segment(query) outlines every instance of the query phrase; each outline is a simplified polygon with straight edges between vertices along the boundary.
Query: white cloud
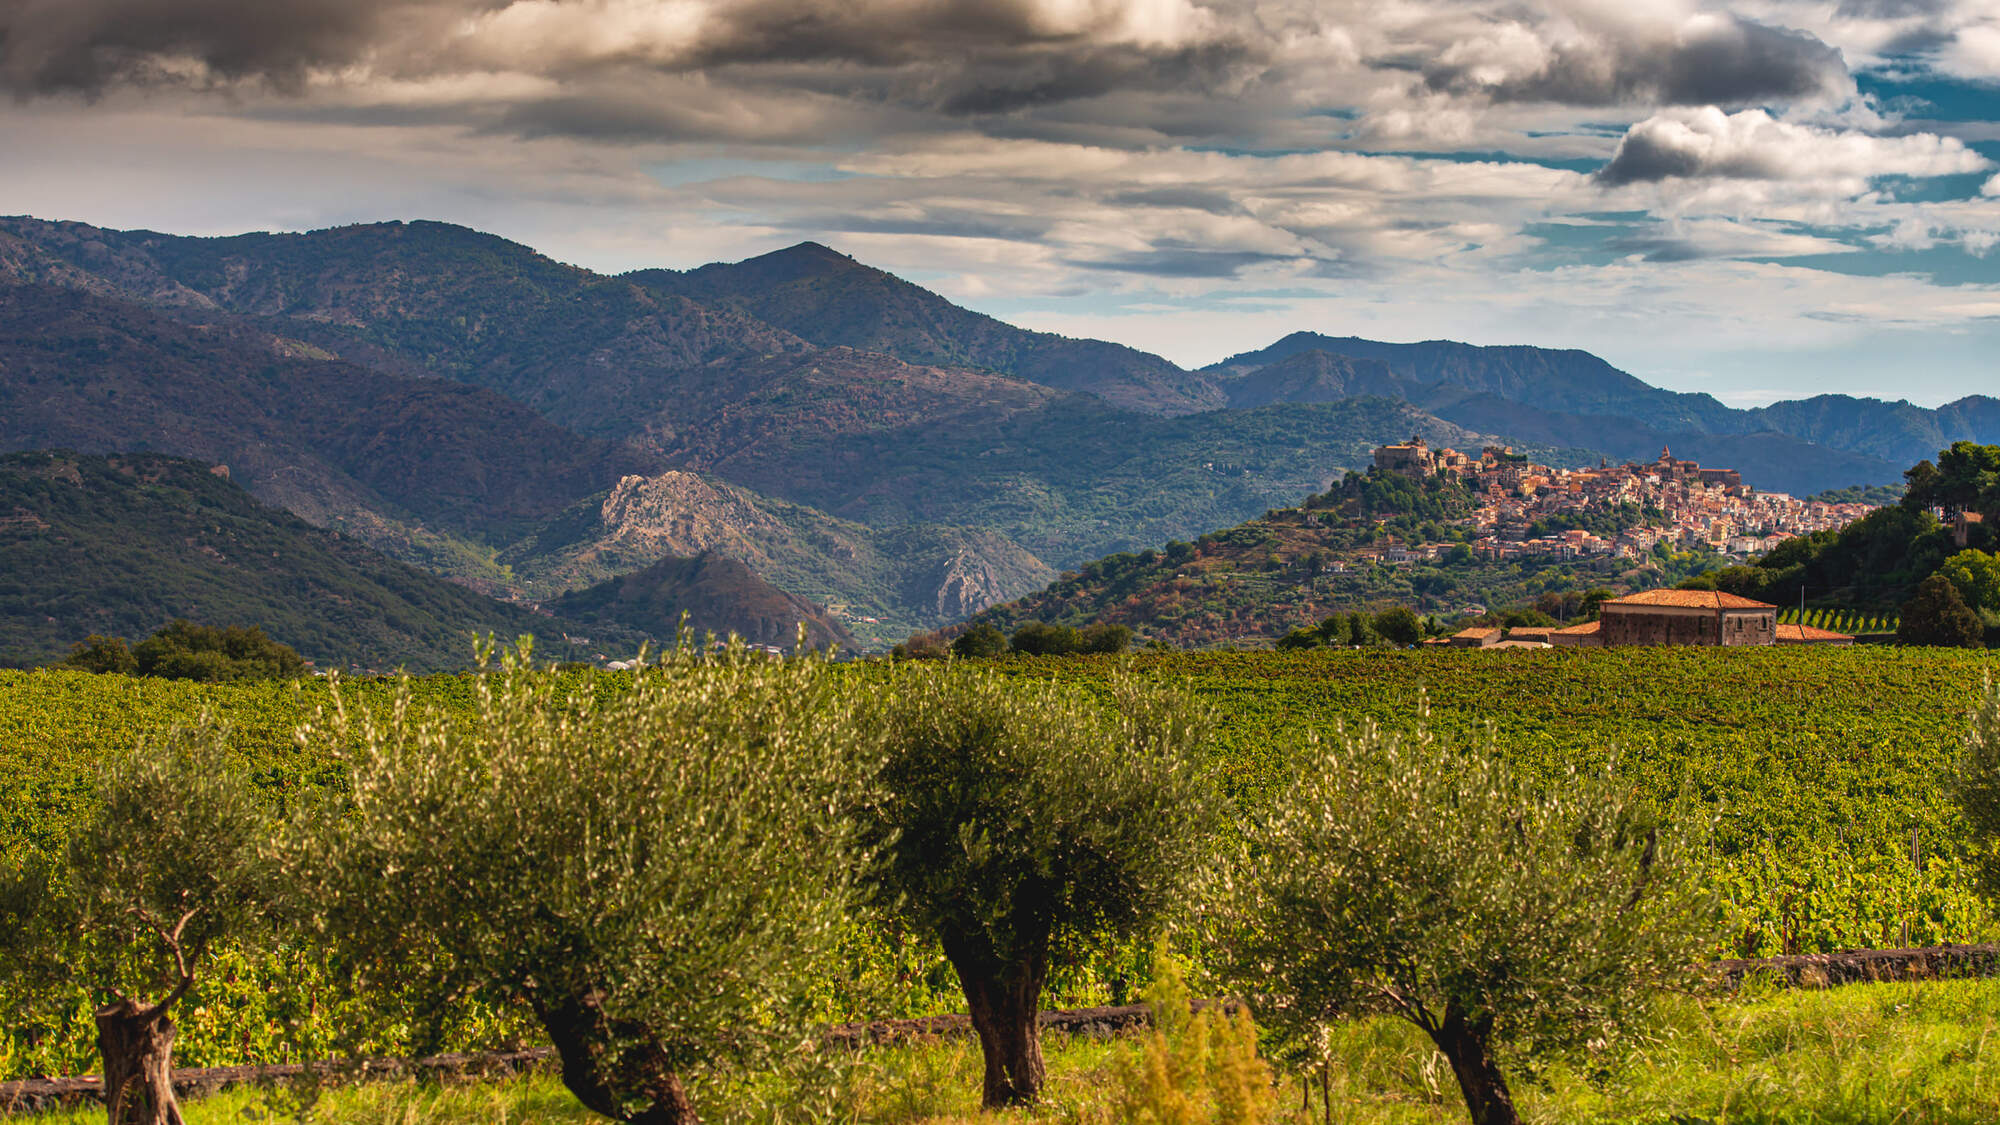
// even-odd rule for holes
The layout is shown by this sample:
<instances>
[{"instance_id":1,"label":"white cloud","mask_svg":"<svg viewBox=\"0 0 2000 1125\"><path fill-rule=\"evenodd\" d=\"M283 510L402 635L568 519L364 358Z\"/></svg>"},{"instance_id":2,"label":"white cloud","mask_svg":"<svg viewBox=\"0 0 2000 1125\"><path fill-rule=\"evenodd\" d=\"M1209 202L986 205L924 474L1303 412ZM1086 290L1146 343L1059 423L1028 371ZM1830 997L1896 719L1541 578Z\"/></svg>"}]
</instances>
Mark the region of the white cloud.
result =
<instances>
[{"instance_id":1,"label":"white cloud","mask_svg":"<svg viewBox=\"0 0 2000 1125\"><path fill-rule=\"evenodd\" d=\"M1786 122L1757 109L1728 115L1714 106L1697 109L1665 110L1632 126L1598 179L1612 186L1673 180L1737 180L1782 182L1819 196L1850 197L1863 193L1872 179L1882 176L1931 177L1984 170L1992 164L1955 138L1926 133L1884 138L1856 131L1837 131Z\"/></svg>"}]
</instances>

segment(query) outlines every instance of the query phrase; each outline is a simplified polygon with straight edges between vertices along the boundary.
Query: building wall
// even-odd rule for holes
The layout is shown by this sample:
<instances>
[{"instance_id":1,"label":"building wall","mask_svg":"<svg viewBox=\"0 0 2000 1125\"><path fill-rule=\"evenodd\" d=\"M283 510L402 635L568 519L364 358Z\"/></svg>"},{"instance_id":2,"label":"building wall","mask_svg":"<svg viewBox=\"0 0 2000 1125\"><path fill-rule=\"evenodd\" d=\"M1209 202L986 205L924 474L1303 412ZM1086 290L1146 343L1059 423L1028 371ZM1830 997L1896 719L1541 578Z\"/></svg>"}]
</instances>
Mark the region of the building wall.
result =
<instances>
[{"instance_id":1,"label":"building wall","mask_svg":"<svg viewBox=\"0 0 2000 1125\"><path fill-rule=\"evenodd\" d=\"M1601 636L1605 645L1688 645L1721 646L1770 645L1776 643L1775 610L1705 610L1674 607L1620 607L1606 604L1602 614Z\"/></svg>"},{"instance_id":2,"label":"building wall","mask_svg":"<svg viewBox=\"0 0 2000 1125\"><path fill-rule=\"evenodd\" d=\"M1776 609L1765 610L1742 610L1724 611L1722 628L1725 645L1774 645L1776 641Z\"/></svg>"},{"instance_id":3,"label":"building wall","mask_svg":"<svg viewBox=\"0 0 2000 1125\"><path fill-rule=\"evenodd\" d=\"M1688 610L1671 607L1619 607L1605 605L1602 612L1601 636L1605 645L1719 645L1721 641L1717 615L1712 611Z\"/></svg>"}]
</instances>

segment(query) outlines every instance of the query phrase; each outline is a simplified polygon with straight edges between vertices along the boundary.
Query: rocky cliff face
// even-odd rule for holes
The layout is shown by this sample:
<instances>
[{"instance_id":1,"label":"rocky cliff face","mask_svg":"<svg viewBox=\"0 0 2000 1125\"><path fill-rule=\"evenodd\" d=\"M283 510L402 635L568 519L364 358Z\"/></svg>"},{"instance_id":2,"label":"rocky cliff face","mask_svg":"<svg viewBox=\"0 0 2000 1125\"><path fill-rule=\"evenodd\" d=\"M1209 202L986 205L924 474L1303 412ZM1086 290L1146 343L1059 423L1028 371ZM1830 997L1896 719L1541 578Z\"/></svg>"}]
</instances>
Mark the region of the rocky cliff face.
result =
<instances>
[{"instance_id":1,"label":"rocky cliff face","mask_svg":"<svg viewBox=\"0 0 2000 1125\"><path fill-rule=\"evenodd\" d=\"M970 548L961 548L953 552L933 578L935 592L930 604L937 617L945 621L957 621L1016 596L1021 587L1022 577L1019 566L1006 566Z\"/></svg>"},{"instance_id":2,"label":"rocky cliff face","mask_svg":"<svg viewBox=\"0 0 2000 1125\"><path fill-rule=\"evenodd\" d=\"M524 589L535 598L549 598L640 570L665 559L712 553L742 562L762 580L833 610L862 642L888 644L919 628L933 628L1047 584L1056 573L1028 550L994 532L942 525L918 525L882 530L836 518L816 509L776 500L694 472L672 471L653 475L626 475L605 495L580 504L502 557Z\"/></svg>"}]
</instances>

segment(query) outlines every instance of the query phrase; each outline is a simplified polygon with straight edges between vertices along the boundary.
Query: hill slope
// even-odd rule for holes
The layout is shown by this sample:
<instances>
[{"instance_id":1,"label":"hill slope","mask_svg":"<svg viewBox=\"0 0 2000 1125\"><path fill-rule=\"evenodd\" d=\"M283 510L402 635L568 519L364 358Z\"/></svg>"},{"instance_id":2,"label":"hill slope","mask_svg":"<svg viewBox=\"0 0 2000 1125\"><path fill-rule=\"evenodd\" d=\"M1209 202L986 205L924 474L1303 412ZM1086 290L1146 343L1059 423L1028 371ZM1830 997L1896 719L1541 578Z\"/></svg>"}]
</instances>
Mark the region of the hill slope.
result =
<instances>
[{"instance_id":1,"label":"hill slope","mask_svg":"<svg viewBox=\"0 0 2000 1125\"><path fill-rule=\"evenodd\" d=\"M257 501L206 464L158 455L99 457L61 452L29 452L0 457L0 665L45 664L90 633L141 638L177 616L216 625L255 625L319 664L440 669L469 664L474 632L551 634L559 623L520 607L496 601L417 570Z\"/></svg>"},{"instance_id":2,"label":"hill slope","mask_svg":"<svg viewBox=\"0 0 2000 1125\"><path fill-rule=\"evenodd\" d=\"M693 558L664 558L641 570L560 597L552 605L558 613L587 625L607 624L641 630L657 644L673 644L682 620L697 634L737 635L752 643L791 649L803 624L811 648L835 645L849 652L860 649L854 637L820 607L776 588L758 578L744 563L709 551Z\"/></svg>"},{"instance_id":3,"label":"hill slope","mask_svg":"<svg viewBox=\"0 0 2000 1125\"><path fill-rule=\"evenodd\" d=\"M1371 560L1372 548L1393 538L1406 543L1469 537L1454 525L1475 507L1475 496L1457 480L1355 474L1301 506L1278 509L1234 527L1155 549L1115 554L1065 574L1046 589L972 617L1007 631L1033 620L1073 626L1111 622L1131 627L1139 638L1186 648L1275 641L1293 628L1315 624L1333 614L1401 605L1450 618L1471 602L1489 606L1529 602L1550 591L1656 585L1668 575L1661 559L1524 560L1499 563L1472 560L1381 566Z\"/></svg>"},{"instance_id":4,"label":"hill slope","mask_svg":"<svg viewBox=\"0 0 2000 1125\"><path fill-rule=\"evenodd\" d=\"M555 515L580 495L603 489L646 461L599 441L580 438L498 394L446 380L413 378L314 356L308 349L235 323L191 325L130 302L62 287L0 284L0 451L61 447L91 452L156 451L229 465L234 478L258 497L321 524L343 527L389 552L451 574L454 564L434 549L455 539L501 545Z\"/></svg>"}]
</instances>

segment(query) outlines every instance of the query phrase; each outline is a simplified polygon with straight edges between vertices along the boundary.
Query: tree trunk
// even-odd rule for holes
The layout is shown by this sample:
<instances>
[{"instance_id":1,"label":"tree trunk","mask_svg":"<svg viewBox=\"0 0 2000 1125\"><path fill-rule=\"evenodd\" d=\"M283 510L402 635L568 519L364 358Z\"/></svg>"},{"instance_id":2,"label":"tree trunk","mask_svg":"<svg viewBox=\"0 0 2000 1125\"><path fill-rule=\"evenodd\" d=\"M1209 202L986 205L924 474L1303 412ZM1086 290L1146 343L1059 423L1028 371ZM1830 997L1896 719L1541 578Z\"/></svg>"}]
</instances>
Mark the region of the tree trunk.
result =
<instances>
[{"instance_id":1,"label":"tree trunk","mask_svg":"<svg viewBox=\"0 0 2000 1125\"><path fill-rule=\"evenodd\" d=\"M168 1014L171 1001L146 1006L127 998L96 1010L97 1044L102 1062L104 1093L109 1125L182 1125L183 1121L171 1082L172 1048L176 1029Z\"/></svg>"},{"instance_id":2,"label":"tree trunk","mask_svg":"<svg viewBox=\"0 0 2000 1125\"><path fill-rule=\"evenodd\" d=\"M602 1116L633 1125L698 1125L699 1119L681 1081L655 1039L642 1026L611 1020L603 1011L599 993L547 1003L537 1000L533 1005L560 1058L563 1084L585 1107Z\"/></svg>"},{"instance_id":3,"label":"tree trunk","mask_svg":"<svg viewBox=\"0 0 2000 1125\"><path fill-rule=\"evenodd\" d=\"M1046 975L1046 959L1038 958L1028 965L981 969L956 966L973 1026L979 1038L984 1059L983 1108L992 1109L1030 1104L1038 1098L1046 1075L1039 1037L1039 1000Z\"/></svg>"},{"instance_id":4,"label":"tree trunk","mask_svg":"<svg viewBox=\"0 0 2000 1125\"><path fill-rule=\"evenodd\" d=\"M1470 1115L1471 1125L1519 1125L1520 1120L1503 1075L1493 1061L1489 1048L1491 1020L1470 1022L1460 1013L1448 1012L1442 1026L1432 1033L1433 1040L1452 1066Z\"/></svg>"}]
</instances>

